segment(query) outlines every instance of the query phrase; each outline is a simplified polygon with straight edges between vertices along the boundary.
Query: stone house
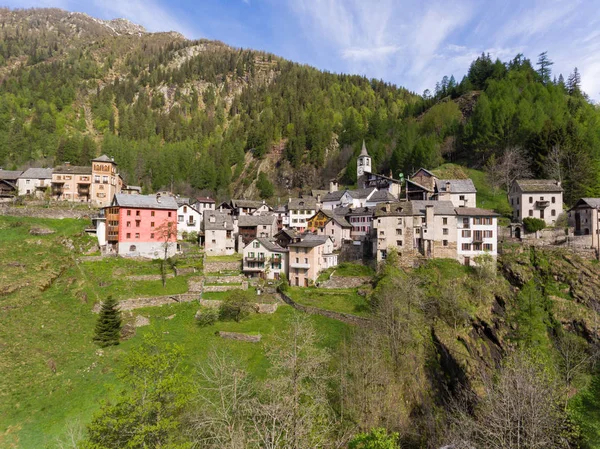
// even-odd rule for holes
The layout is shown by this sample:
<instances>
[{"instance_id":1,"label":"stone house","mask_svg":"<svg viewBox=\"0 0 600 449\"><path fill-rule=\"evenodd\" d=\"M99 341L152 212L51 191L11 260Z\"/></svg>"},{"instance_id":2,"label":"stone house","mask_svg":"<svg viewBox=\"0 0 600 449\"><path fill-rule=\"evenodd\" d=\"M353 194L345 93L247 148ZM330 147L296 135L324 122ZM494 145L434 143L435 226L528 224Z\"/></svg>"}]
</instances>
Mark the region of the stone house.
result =
<instances>
[{"instance_id":1,"label":"stone house","mask_svg":"<svg viewBox=\"0 0 600 449\"><path fill-rule=\"evenodd\" d=\"M344 215L351 226L350 237L353 240L361 240L359 241L370 239L372 235L372 226L374 214L377 206L373 206L369 207L365 207L348 209Z\"/></svg>"},{"instance_id":2,"label":"stone house","mask_svg":"<svg viewBox=\"0 0 600 449\"><path fill-rule=\"evenodd\" d=\"M18 195L30 195L39 198L43 198L46 191L50 189L51 185L53 168L29 168L18 178L17 183Z\"/></svg>"},{"instance_id":3,"label":"stone house","mask_svg":"<svg viewBox=\"0 0 600 449\"><path fill-rule=\"evenodd\" d=\"M316 281L320 272L330 267L337 266L337 254L334 254L333 242L329 236L320 236L311 234L307 234L302 236L299 240L288 244L289 253L289 271L288 275L290 285L297 286L308 286Z\"/></svg>"},{"instance_id":4,"label":"stone house","mask_svg":"<svg viewBox=\"0 0 600 449\"><path fill-rule=\"evenodd\" d=\"M497 222L499 215L493 211L484 209L467 207L459 207L455 209L457 222L457 259L461 264L468 265L472 265L476 257L486 254L490 255L495 259L498 253L498 226Z\"/></svg>"},{"instance_id":5,"label":"stone house","mask_svg":"<svg viewBox=\"0 0 600 449\"><path fill-rule=\"evenodd\" d=\"M301 236L299 232L291 228L286 229L282 229L273 237L278 245L286 249L290 243L300 240Z\"/></svg>"},{"instance_id":6,"label":"stone house","mask_svg":"<svg viewBox=\"0 0 600 449\"><path fill-rule=\"evenodd\" d=\"M378 263L386 259L389 251L395 251L399 254L400 263L407 266L412 266L417 259L424 258L457 258L456 238L456 218L453 204L449 201L403 201L405 202L390 203L378 205L375 212L373 221L374 237L373 253Z\"/></svg>"},{"instance_id":7,"label":"stone house","mask_svg":"<svg viewBox=\"0 0 600 449\"><path fill-rule=\"evenodd\" d=\"M347 190L331 192L325 195L322 200L322 209L328 210L332 210L339 207L351 207L355 208L362 207L366 207L369 202L373 203L371 198L379 193L376 188L367 188L365 189ZM388 198L387 194L392 195L386 191L382 191L383 192L377 196L381 198Z\"/></svg>"},{"instance_id":8,"label":"stone house","mask_svg":"<svg viewBox=\"0 0 600 449\"><path fill-rule=\"evenodd\" d=\"M289 198L287 206L288 214L289 227L295 229L300 232L303 232L307 227L307 220L315 214L317 210L317 203L315 198L309 197L305 198Z\"/></svg>"},{"instance_id":9,"label":"stone house","mask_svg":"<svg viewBox=\"0 0 600 449\"><path fill-rule=\"evenodd\" d=\"M179 205L177 212L177 230L178 238L182 240L184 232L188 234L192 232L200 233L203 216L196 208L187 203L184 203Z\"/></svg>"},{"instance_id":10,"label":"stone house","mask_svg":"<svg viewBox=\"0 0 600 449\"><path fill-rule=\"evenodd\" d=\"M230 203L233 214L237 216L259 214L271 211L270 210L269 206L263 201L232 199Z\"/></svg>"},{"instance_id":11,"label":"stone house","mask_svg":"<svg viewBox=\"0 0 600 449\"><path fill-rule=\"evenodd\" d=\"M112 203L113 198L115 194L120 193L123 186L123 182L117 170L117 165L113 158L103 155L92 160L92 175L93 181L91 185L91 200L94 205L100 207L105 207Z\"/></svg>"},{"instance_id":12,"label":"stone house","mask_svg":"<svg viewBox=\"0 0 600 449\"><path fill-rule=\"evenodd\" d=\"M334 246L334 250L341 250L342 242L350 239L350 231L352 227L343 215L338 215L329 210L321 210L307 220L307 230L315 235L328 236L332 239Z\"/></svg>"},{"instance_id":13,"label":"stone house","mask_svg":"<svg viewBox=\"0 0 600 449\"><path fill-rule=\"evenodd\" d=\"M477 191L471 179L435 179L435 185L436 199L440 201L449 201L453 203L455 207L467 207L476 208L476 195Z\"/></svg>"},{"instance_id":14,"label":"stone house","mask_svg":"<svg viewBox=\"0 0 600 449\"><path fill-rule=\"evenodd\" d=\"M92 179L92 166L73 166L69 164L64 165L57 167L53 170L51 186L53 198L59 201L82 202L90 202L92 193L91 191Z\"/></svg>"},{"instance_id":15,"label":"stone house","mask_svg":"<svg viewBox=\"0 0 600 449\"><path fill-rule=\"evenodd\" d=\"M215 211L215 200L209 197L199 197L191 201L191 205L200 213L203 215L205 211Z\"/></svg>"},{"instance_id":16,"label":"stone house","mask_svg":"<svg viewBox=\"0 0 600 449\"><path fill-rule=\"evenodd\" d=\"M210 256L230 255L234 254L235 250L234 228L232 216L226 213L206 211L203 217L203 224L200 239L205 249L205 253Z\"/></svg>"},{"instance_id":17,"label":"stone house","mask_svg":"<svg viewBox=\"0 0 600 449\"><path fill-rule=\"evenodd\" d=\"M541 180L530 179L526 180L515 180L510 187L508 195L510 204L513 209L513 219L517 222L522 222L523 218L531 217L544 220L548 226L554 225L557 219L563 212L563 190L559 181L551 180Z\"/></svg>"},{"instance_id":18,"label":"stone house","mask_svg":"<svg viewBox=\"0 0 600 449\"><path fill-rule=\"evenodd\" d=\"M6 170L0 169L0 197L14 197L17 193L17 186L18 178L22 175L23 171L18 171Z\"/></svg>"},{"instance_id":19,"label":"stone house","mask_svg":"<svg viewBox=\"0 0 600 449\"><path fill-rule=\"evenodd\" d=\"M600 252L600 198L581 198L576 203L568 212L569 226L574 228L574 234L578 236L585 235L591 235L591 246Z\"/></svg>"},{"instance_id":20,"label":"stone house","mask_svg":"<svg viewBox=\"0 0 600 449\"><path fill-rule=\"evenodd\" d=\"M176 251L177 227L176 217L177 211L177 204L174 198L157 195L127 195L118 193L114 197L110 206L104 208L106 223L106 252L115 252L121 256L131 257L164 258L166 246L167 257L173 256Z\"/></svg>"},{"instance_id":21,"label":"stone house","mask_svg":"<svg viewBox=\"0 0 600 449\"><path fill-rule=\"evenodd\" d=\"M237 218L238 240L238 247L240 251L253 240L258 237L263 238L269 238L274 236L278 232L277 215L269 214L271 215L242 215Z\"/></svg>"},{"instance_id":22,"label":"stone house","mask_svg":"<svg viewBox=\"0 0 600 449\"><path fill-rule=\"evenodd\" d=\"M400 199L397 198L388 191L386 190L380 190L375 192L365 201L363 205L358 206L359 207L375 207L377 204L389 202L396 202ZM357 206L353 206L356 208Z\"/></svg>"},{"instance_id":23,"label":"stone house","mask_svg":"<svg viewBox=\"0 0 600 449\"><path fill-rule=\"evenodd\" d=\"M273 279L277 280L281 277L287 275L288 259L289 250L278 245L276 241L272 238L265 238L259 237L251 240L243 249L243 259L242 270L245 275L251 277L259 277L265 279Z\"/></svg>"}]
</instances>

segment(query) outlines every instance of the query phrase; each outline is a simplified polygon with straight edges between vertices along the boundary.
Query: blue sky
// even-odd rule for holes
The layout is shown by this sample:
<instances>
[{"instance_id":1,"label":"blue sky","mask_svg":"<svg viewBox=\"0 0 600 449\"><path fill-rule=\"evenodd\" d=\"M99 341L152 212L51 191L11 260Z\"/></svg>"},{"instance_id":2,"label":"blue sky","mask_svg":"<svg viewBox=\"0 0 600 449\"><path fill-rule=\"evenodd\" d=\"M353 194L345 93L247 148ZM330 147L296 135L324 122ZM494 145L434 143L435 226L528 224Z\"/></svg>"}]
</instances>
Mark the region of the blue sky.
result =
<instances>
[{"instance_id":1,"label":"blue sky","mask_svg":"<svg viewBox=\"0 0 600 449\"><path fill-rule=\"evenodd\" d=\"M382 79L421 93L445 75L454 75L458 81L465 73L470 62L483 51L507 61L520 51L535 62L539 53L547 50L550 58L554 61L553 72L568 75L576 66L581 71L583 88L592 98L600 99L600 0L508 0L504 1L462 0L438 2L394 0L197 0L176 1L156 0L3 0L11 7L55 6L72 11L80 11L104 19L124 17L142 25L151 31L177 30L189 38L217 39L233 46L265 50L292 60L336 72L354 73Z\"/></svg>"}]
</instances>

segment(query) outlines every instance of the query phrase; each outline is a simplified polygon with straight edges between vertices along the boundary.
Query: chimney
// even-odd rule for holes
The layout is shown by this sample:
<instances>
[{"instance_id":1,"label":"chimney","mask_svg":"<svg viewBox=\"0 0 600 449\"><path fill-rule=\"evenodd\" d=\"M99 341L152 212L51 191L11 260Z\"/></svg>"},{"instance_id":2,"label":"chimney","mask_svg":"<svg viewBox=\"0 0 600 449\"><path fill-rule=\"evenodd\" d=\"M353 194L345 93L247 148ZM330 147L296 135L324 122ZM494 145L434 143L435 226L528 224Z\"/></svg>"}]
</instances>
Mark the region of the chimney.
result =
<instances>
[{"instance_id":1,"label":"chimney","mask_svg":"<svg viewBox=\"0 0 600 449\"><path fill-rule=\"evenodd\" d=\"M321 194L317 194L317 203L321 203Z\"/></svg>"},{"instance_id":2,"label":"chimney","mask_svg":"<svg viewBox=\"0 0 600 449\"><path fill-rule=\"evenodd\" d=\"M211 223L215 223L216 221L216 217L213 215L212 214L209 218L209 222Z\"/></svg>"},{"instance_id":3,"label":"chimney","mask_svg":"<svg viewBox=\"0 0 600 449\"><path fill-rule=\"evenodd\" d=\"M446 181L446 192L451 192L451 185L450 181Z\"/></svg>"},{"instance_id":4,"label":"chimney","mask_svg":"<svg viewBox=\"0 0 600 449\"><path fill-rule=\"evenodd\" d=\"M223 223L223 227L226 228L227 227L227 223L224 219Z\"/></svg>"},{"instance_id":5,"label":"chimney","mask_svg":"<svg viewBox=\"0 0 600 449\"><path fill-rule=\"evenodd\" d=\"M390 211L391 213L391 205L389 202L385 204L385 211L389 213Z\"/></svg>"},{"instance_id":6,"label":"chimney","mask_svg":"<svg viewBox=\"0 0 600 449\"><path fill-rule=\"evenodd\" d=\"M70 167L71 165L70 161L65 161L64 164L65 167Z\"/></svg>"},{"instance_id":7,"label":"chimney","mask_svg":"<svg viewBox=\"0 0 600 449\"><path fill-rule=\"evenodd\" d=\"M161 203L161 197L160 193L157 193L156 195L156 199L157 203Z\"/></svg>"},{"instance_id":8,"label":"chimney","mask_svg":"<svg viewBox=\"0 0 600 449\"><path fill-rule=\"evenodd\" d=\"M426 224L429 226L433 226L434 220L434 206L432 205L426 205Z\"/></svg>"},{"instance_id":9,"label":"chimney","mask_svg":"<svg viewBox=\"0 0 600 449\"><path fill-rule=\"evenodd\" d=\"M292 203L291 202L291 197L289 197L288 200L288 204Z\"/></svg>"},{"instance_id":10,"label":"chimney","mask_svg":"<svg viewBox=\"0 0 600 449\"><path fill-rule=\"evenodd\" d=\"M330 193L333 192L337 192L339 187L339 185L337 181L335 180L331 180L330 183L330 187L329 189Z\"/></svg>"}]
</instances>

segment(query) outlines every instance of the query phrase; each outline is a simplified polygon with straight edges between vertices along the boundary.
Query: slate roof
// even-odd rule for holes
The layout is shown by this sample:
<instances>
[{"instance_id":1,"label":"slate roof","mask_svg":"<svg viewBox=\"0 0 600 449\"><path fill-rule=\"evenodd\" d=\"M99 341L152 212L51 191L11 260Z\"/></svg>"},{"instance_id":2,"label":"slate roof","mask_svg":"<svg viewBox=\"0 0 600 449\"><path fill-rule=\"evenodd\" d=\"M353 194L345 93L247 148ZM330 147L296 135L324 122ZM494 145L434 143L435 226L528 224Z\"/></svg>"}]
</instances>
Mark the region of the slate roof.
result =
<instances>
[{"instance_id":1,"label":"slate roof","mask_svg":"<svg viewBox=\"0 0 600 449\"><path fill-rule=\"evenodd\" d=\"M446 186L449 181L450 184L450 193L476 193L477 191L471 179L436 179L436 190L441 193L442 192L446 192Z\"/></svg>"},{"instance_id":2,"label":"slate roof","mask_svg":"<svg viewBox=\"0 0 600 449\"><path fill-rule=\"evenodd\" d=\"M291 243L287 246L300 247L306 247L311 248L319 246L325 244L329 238L328 236L323 236L311 234L306 234L301 236L301 241Z\"/></svg>"},{"instance_id":3,"label":"slate roof","mask_svg":"<svg viewBox=\"0 0 600 449\"><path fill-rule=\"evenodd\" d=\"M415 186L419 189L429 192L433 191L431 189L420 184L412 180L408 179L406 180L407 186L407 190L408 188L408 184L414 185ZM415 190L410 190L413 191Z\"/></svg>"},{"instance_id":4,"label":"slate roof","mask_svg":"<svg viewBox=\"0 0 600 449\"><path fill-rule=\"evenodd\" d=\"M53 168L29 168L19 176L19 178L26 179L52 179Z\"/></svg>"},{"instance_id":5,"label":"slate roof","mask_svg":"<svg viewBox=\"0 0 600 449\"><path fill-rule=\"evenodd\" d=\"M178 206L176 201L173 197L167 196L160 196L158 200L156 195L132 195L117 193L114 197L112 204L117 206L140 209L154 209L177 210Z\"/></svg>"},{"instance_id":6,"label":"slate roof","mask_svg":"<svg viewBox=\"0 0 600 449\"><path fill-rule=\"evenodd\" d=\"M384 203L378 204L375 208L374 215L375 217L390 216L413 216L413 202L409 201L402 201L400 202L389 203Z\"/></svg>"},{"instance_id":7,"label":"slate roof","mask_svg":"<svg viewBox=\"0 0 600 449\"><path fill-rule=\"evenodd\" d=\"M360 156L365 156L369 157L366 146L365 141L363 140Z\"/></svg>"},{"instance_id":8,"label":"slate roof","mask_svg":"<svg viewBox=\"0 0 600 449\"><path fill-rule=\"evenodd\" d=\"M311 196L315 198L319 195L321 196L321 198L328 194L329 192L328 190L314 189L312 189L311 192Z\"/></svg>"},{"instance_id":9,"label":"slate roof","mask_svg":"<svg viewBox=\"0 0 600 449\"><path fill-rule=\"evenodd\" d=\"M591 208L600 209L600 198L580 198L576 203L569 211L577 208L580 206L586 206Z\"/></svg>"},{"instance_id":10,"label":"slate roof","mask_svg":"<svg viewBox=\"0 0 600 449\"><path fill-rule=\"evenodd\" d=\"M422 167L418 169L411 177L415 177L420 171L423 171L432 177L435 177L435 175L430 171Z\"/></svg>"},{"instance_id":11,"label":"slate roof","mask_svg":"<svg viewBox=\"0 0 600 449\"><path fill-rule=\"evenodd\" d=\"M92 160L92 161L97 162L106 162L115 163L113 158L111 158L104 154L99 157Z\"/></svg>"},{"instance_id":12,"label":"slate roof","mask_svg":"<svg viewBox=\"0 0 600 449\"><path fill-rule=\"evenodd\" d=\"M231 203L234 208L253 208L257 209L263 205L264 203L261 201L253 200L233 199L232 198Z\"/></svg>"},{"instance_id":13,"label":"slate roof","mask_svg":"<svg viewBox=\"0 0 600 449\"><path fill-rule=\"evenodd\" d=\"M288 248L284 248L277 244L275 240L270 238L258 237L260 238L256 238L260 243L263 246L268 250L272 252L281 252L279 253L289 252Z\"/></svg>"},{"instance_id":14,"label":"slate roof","mask_svg":"<svg viewBox=\"0 0 600 449\"><path fill-rule=\"evenodd\" d=\"M304 210L314 210L317 208L316 199L311 197L306 198L291 198L288 203L288 209L297 210L299 209Z\"/></svg>"},{"instance_id":15,"label":"slate roof","mask_svg":"<svg viewBox=\"0 0 600 449\"><path fill-rule=\"evenodd\" d=\"M53 174L83 174L83 175L87 174L92 175L92 166L74 166L70 165L68 166L64 166L59 166L54 169Z\"/></svg>"},{"instance_id":16,"label":"slate roof","mask_svg":"<svg viewBox=\"0 0 600 449\"><path fill-rule=\"evenodd\" d=\"M516 180L515 182L522 192L526 193L547 192L554 192L558 193L564 191L558 182L554 180L532 179L527 179L525 180Z\"/></svg>"},{"instance_id":17,"label":"slate roof","mask_svg":"<svg viewBox=\"0 0 600 449\"><path fill-rule=\"evenodd\" d=\"M419 200L411 200L413 211L413 215L425 215L426 211L426 207L432 205L434 208L434 215L455 215L455 207L451 201Z\"/></svg>"},{"instance_id":18,"label":"slate roof","mask_svg":"<svg viewBox=\"0 0 600 449\"><path fill-rule=\"evenodd\" d=\"M374 187L370 187L372 188L367 188L352 190L348 190L348 192L353 199L365 199L369 198L370 195L376 193L376 188Z\"/></svg>"},{"instance_id":19,"label":"slate roof","mask_svg":"<svg viewBox=\"0 0 600 449\"><path fill-rule=\"evenodd\" d=\"M501 215L491 210L479 208L467 207L460 207L455 209L456 215L461 216L494 217L498 217Z\"/></svg>"},{"instance_id":20,"label":"slate roof","mask_svg":"<svg viewBox=\"0 0 600 449\"><path fill-rule=\"evenodd\" d=\"M177 197L176 200L178 206L187 205L191 205L190 200L190 198L182 197Z\"/></svg>"},{"instance_id":21,"label":"slate roof","mask_svg":"<svg viewBox=\"0 0 600 449\"><path fill-rule=\"evenodd\" d=\"M238 227L255 227L261 225L274 225L276 222L276 215L241 215L238 219Z\"/></svg>"},{"instance_id":22,"label":"slate roof","mask_svg":"<svg viewBox=\"0 0 600 449\"><path fill-rule=\"evenodd\" d=\"M370 215L374 214L377 208L377 206L368 206L370 207L349 208L347 213L344 215L351 215L355 216Z\"/></svg>"},{"instance_id":23,"label":"slate roof","mask_svg":"<svg viewBox=\"0 0 600 449\"><path fill-rule=\"evenodd\" d=\"M215 203L215 200L209 197L198 197L197 199L196 197L196 202L203 203Z\"/></svg>"},{"instance_id":24,"label":"slate roof","mask_svg":"<svg viewBox=\"0 0 600 449\"><path fill-rule=\"evenodd\" d=\"M338 201L342 198L347 191L345 190L337 190L339 191L331 192L327 193L322 199L323 202Z\"/></svg>"},{"instance_id":25,"label":"slate roof","mask_svg":"<svg viewBox=\"0 0 600 449\"><path fill-rule=\"evenodd\" d=\"M8 181L15 181L21 176L23 172L22 171L18 171L4 170L0 169L0 179Z\"/></svg>"},{"instance_id":26,"label":"slate roof","mask_svg":"<svg viewBox=\"0 0 600 449\"><path fill-rule=\"evenodd\" d=\"M345 218L343 215L339 215L334 212L336 211L328 210L321 210L326 216L333 220L342 227L351 228L352 226Z\"/></svg>"},{"instance_id":27,"label":"slate roof","mask_svg":"<svg viewBox=\"0 0 600 449\"><path fill-rule=\"evenodd\" d=\"M300 237L300 234L294 229L290 229L283 229L276 234L274 235L276 236L280 234L284 234L290 238L290 239L294 239Z\"/></svg>"},{"instance_id":28,"label":"slate roof","mask_svg":"<svg viewBox=\"0 0 600 449\"><path fill-rule=\"evenodd\" d=\"M381 190L376 192L367 200L370 202L395 202L399 200L387 190Z\"/></svg>"},{"instance_id":29,"label":"slate roof","mask_svg":"<svg viewBox=\"0 0 600 449\"><path fill-rule=\"evenodd\" d=\"M208 213L210 214L205 213L203 223L203 227L205 231L214 230L228 230L232 231L234 227L233 226L233 220L231 215L224 213L214 212ZM215 221L213 222L210 221L210 217L215 217Z\"/></svg>"}]
</instances>

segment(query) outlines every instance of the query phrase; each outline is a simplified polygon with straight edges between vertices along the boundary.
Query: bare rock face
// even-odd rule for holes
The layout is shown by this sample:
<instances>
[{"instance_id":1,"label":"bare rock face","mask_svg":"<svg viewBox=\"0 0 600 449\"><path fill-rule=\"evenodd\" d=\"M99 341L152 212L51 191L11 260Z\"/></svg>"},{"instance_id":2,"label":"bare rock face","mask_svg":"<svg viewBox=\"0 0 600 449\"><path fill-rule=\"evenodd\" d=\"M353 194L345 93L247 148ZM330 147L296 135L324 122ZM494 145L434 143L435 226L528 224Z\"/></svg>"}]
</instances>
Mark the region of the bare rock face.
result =
<instances>
[{"instance_id":1,"label":"bare rock face","mask_svg":"<svg viewBox=\"0 0 600 449\"><path fill-rule=\"evenodd\" d=\"M252 335L230 332L219 331L217 334L222 338L248 342L257 343L261 341L261 335Z\"/></svg>"},{"instance_id":2,"label":"bare rock face","mask_svg":"<svg viewBox=\"0 0 600 449\"><path fill-rule=\"evenodd\" d=\"M29 234L32 235L48 235L53 234L56 232L55 231L51 229L38 227L35 227L30 229Z\"/></svg>"},{"instance_id":3,"label":"bare rock face","mask_svg":"<svg viewBox=\"0 0 600 449\"><path fill-rule=\"evenodd\" d=\"M139 315L135 318L134 326L136 327L136 328L150 325L150 322L149 318Z\"/></svg>"}]
</instances>

